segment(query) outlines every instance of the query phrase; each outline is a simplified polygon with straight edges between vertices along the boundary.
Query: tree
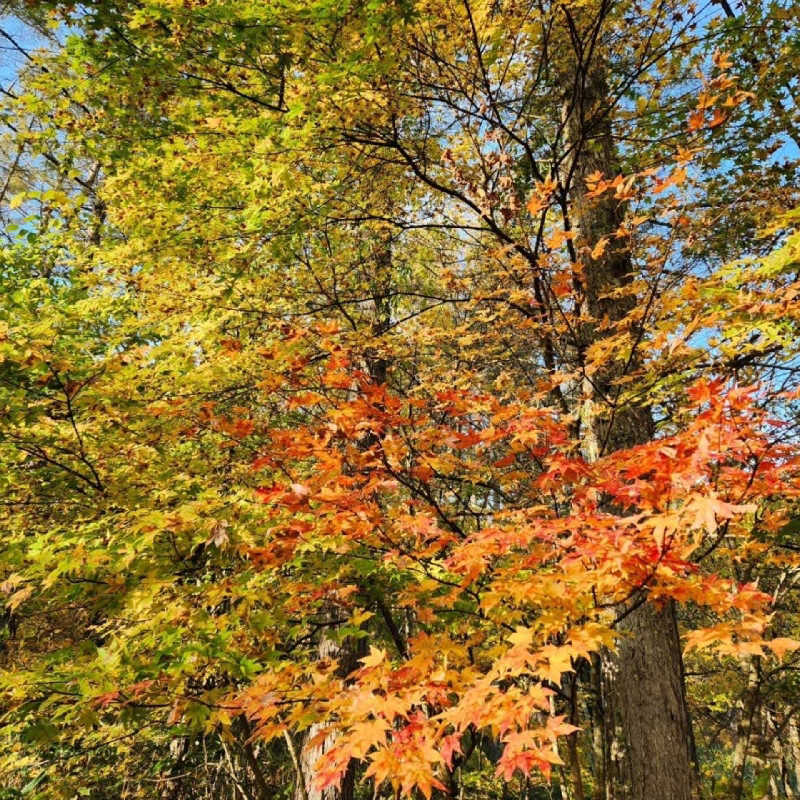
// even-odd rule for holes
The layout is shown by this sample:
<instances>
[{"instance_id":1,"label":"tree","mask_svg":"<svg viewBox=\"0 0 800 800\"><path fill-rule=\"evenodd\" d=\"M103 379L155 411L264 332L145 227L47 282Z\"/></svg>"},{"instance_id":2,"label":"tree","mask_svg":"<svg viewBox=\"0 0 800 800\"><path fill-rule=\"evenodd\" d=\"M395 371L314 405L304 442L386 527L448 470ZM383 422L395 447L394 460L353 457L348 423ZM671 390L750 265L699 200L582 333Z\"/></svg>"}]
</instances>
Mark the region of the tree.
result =
<instances>
[{"instance_id":1,"label":"tree","mask_svg":"<svg viewBox=\"0 0 800 800\"><path fill-rule=\"evenodd\" d=\"M792 724L793 582L798 568L791 540L799 482L795 449L797 346L796 164L771 162L770 139L793 131L785 92L794 44L780 5L748 7L740 19L678 4L439 3L149 3L34 6L32 13L65 20L74 31L53 55L38 55L5 111L22 169L45 171L52 187L13 186L22 221L8 231L2 374L6 617L11 637L0 678L8 753L0 768L9 790L35 796L266 797L282 790L303 797L381 793L536 793L549 778L570 798L686 798L719 788L739 797L755 763L753 729ZM680 636L693 669L714 676L683 687ZM762 70L757 52L783 47L775 74ZM781 751L781 790L799 753ZM720 757L714 717L731 735ZM697 713L695 754L687 697Z\"/></svg>"}]
</instances>

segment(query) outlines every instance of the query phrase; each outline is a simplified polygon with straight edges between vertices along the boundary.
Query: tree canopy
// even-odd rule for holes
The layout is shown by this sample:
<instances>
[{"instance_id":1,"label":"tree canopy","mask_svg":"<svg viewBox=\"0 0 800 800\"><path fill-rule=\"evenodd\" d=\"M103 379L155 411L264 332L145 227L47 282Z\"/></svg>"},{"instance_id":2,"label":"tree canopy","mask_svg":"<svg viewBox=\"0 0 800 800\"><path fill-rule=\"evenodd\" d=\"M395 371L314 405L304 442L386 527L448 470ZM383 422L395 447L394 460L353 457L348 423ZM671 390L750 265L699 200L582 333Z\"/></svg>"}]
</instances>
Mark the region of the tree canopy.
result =
<instances>
[{"instance_id":1,"label":"tree canopy","mask_svg":"<svg viewBox=\"0 0 800 800\"><path fill-rule=\"evenodd\" d=\"M417 797L680 800L800 797L800 452L800 268L798 8L791 0L691 3L668 0L135 0L11 4L0 33L17 66L2 78L0 201L0 798L332 799Z\"/></svg>"}]
</instances>

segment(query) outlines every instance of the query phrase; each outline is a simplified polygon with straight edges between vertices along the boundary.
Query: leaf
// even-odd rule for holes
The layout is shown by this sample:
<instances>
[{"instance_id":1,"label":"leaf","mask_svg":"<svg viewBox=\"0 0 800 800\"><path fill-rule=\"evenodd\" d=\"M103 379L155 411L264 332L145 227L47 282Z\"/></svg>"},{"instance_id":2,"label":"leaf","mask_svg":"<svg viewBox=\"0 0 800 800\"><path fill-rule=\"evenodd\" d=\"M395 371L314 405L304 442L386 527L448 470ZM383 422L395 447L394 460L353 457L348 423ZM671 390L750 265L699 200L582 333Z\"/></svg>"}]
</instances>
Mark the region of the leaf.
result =
<instances>
[{"instance_id":1,"label":"leaf","mask_svg":"<svg viewBox=\"0 0 800 800\"><path fill-rule=\"evenodd\" d=\"M370 654L359 660L363 664L365 668L372 668L378 666L384 662L386 657L386 652L382 649L376 647L370 644Z\"/></svg>"},{"instance_id":2,"label":"leaf","mask_svg":"<svg viewBox=\"0 0 800 800\"><path fill-rule=\"evenodd\" d=\"M13 593L6 601L8 608L12 611L16 611L19 607L23 603L31 597L33 593L33 586L29 585Z\"/></svg>"},{"instance_id":3,"label":"leaf","mask_svg":"<svg viewBox=\"0 0 800 800\"><path fill-rule=\"evenodd\" d=\"M721 125L728 119L728 115L719 108L715 108L712 119L708 123L708 127L713 129Z\"/></svg>"},{"instance_id":4,"label":"leaf","mask_svg":"<svg viewBox=\"0 0 800 800\"><path fill-rule=\"evenodd\" d=\"M774 652L778 659L782 659L787 652L791 652L799 648L800 648L800 642L786 637L777 637L765 642L767 647Z\"/></svg>"},{"instance_id":5,"label":"leaf","mask_svg":"<svg viewBox=\"0 0 800 800\"><path fill-rule=\"evenodd\" d=\"M593 248L591 252L591 258L594 260L600 259L606 251L609 241L607 237L603 237L597 241Z\"/></svg>"},{"instance_id":6,"label":"leaf","mask_svg":"<svg viewBox=\"0 0 800 800\"><path fill-rule=\"evenodd\" d=\"M690 132L694 132L705 127L706 123L705 113L702 109L698 109L689 114L688 125L688 129Z\"/></svg>"}]
</instances>

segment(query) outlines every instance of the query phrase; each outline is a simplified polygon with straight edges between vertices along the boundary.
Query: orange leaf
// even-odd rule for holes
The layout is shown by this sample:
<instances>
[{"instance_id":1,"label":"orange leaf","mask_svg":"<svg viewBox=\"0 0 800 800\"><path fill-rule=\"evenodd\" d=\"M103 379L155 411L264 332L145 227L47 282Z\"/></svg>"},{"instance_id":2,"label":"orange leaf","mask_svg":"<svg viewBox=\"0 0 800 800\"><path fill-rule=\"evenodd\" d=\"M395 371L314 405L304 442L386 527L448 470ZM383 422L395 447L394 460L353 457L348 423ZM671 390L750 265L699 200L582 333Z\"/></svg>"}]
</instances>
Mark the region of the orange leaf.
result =
<instances>
[{"instance_id":1,"label":"orange leaf","mask_svg":"<svg viewBox=\"0 0 800 800\"><path fill-rule=\"evenodd\" d=\"M703 111L698 109L694 111L689 115L688 128L690 132L693 132L703 128L705 125L705 115Z\"/></svg>"},{"instance_id":2,"label":"orange leaf","mask_svg":"<svg viewBox=\"0 0 800 800\"><path fill-rule=\"evenodd\" d=\"M765 643L775 654L780 660L788 652L790 652L800 648L800 642L786 637L778 637Z\"/></svg>"},{"instance_id":3,"label":"orange leaf","mask_svg":"<svg viewBox=\"0 0 800 800\"><path fill-rule=\"evenodd\" d=\"M713 118L711 120L708 124L709 128L713 128L717 127L722 124L727 120L727 114L722 111L721 109L717 108L714 112Z\"/></svg>"}]
</instances>

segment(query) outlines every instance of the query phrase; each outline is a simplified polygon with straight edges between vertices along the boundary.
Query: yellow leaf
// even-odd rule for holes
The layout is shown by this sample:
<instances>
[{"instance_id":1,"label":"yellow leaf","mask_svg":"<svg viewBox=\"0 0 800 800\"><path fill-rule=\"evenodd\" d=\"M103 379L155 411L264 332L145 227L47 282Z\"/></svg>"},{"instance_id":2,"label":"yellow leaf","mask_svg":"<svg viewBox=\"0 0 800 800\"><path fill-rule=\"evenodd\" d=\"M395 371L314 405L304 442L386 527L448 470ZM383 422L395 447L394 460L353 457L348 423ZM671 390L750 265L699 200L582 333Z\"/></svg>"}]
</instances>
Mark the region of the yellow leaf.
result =
<instances>
[{"instance_id":1,"label":"yellow leaf","mask_svg":"<svg viewBox=\"0 0 800 800\"><path fill-rule=\"evenodd\" d=\"M598 240L591 252L592 259L598 259L602 257L607 247L608 243L608 237L604 237Z\"/></svg>"},{"instance_id":2,"label":"yellow leaf","mask_svg":"<svg viewBox=\"0 0 800 800\"><path fill-rule=\"evenodd\" d=\"M364 667L371 668L380 665L385 659L386 655L385 651L370 644L370 654L360 660Z\"/></svg>"},{"instance_id":3,"label":"yellow leaf","mask_svg":"<svg viewBox=\"0 0 800 800\"><path fill-rule=\"evenodd\" d=\"M10 596L7 603L8 607L11 611L15 611L22 603L30 597L33 591L33 586L26 586Z\"/></svg>"}]
</instances>

